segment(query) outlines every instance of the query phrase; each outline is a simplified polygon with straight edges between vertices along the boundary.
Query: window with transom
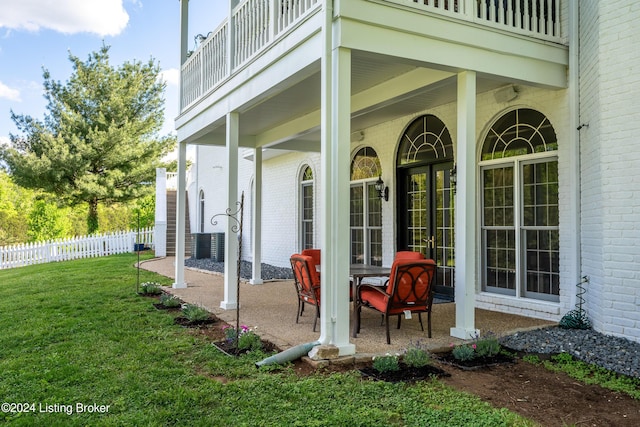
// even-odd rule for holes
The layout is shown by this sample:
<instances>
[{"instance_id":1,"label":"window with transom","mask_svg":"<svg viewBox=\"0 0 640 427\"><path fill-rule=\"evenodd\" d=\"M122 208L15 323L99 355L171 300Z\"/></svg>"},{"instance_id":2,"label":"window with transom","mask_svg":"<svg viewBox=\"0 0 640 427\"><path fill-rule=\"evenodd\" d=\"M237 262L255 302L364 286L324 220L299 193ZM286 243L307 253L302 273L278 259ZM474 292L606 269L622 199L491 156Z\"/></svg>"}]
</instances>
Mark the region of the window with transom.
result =
<instances>
[{"instance_id":1,"label":"window with transom","mask_svg":"<svg viewBox=\"0 0 640 427\"><path fill-rule=\"evenodd\" d=\"M313 185L313 171L309 166L305 166L301 175L300 194L300 211L301 225L300 223L301 243L301 249L314 248L314 205L313 200L314 196Z\"/></svg>"},{"instance_id":2,"label":"window with transom","mask_svg":"<svg viewBox=\"0 0 640 427\"><path fill-rule=\"evenodd\" d=\"M358 150L351 163L350 213L351 264L357 264L382 265L382 202L375 187L375 183L381 174L381 168L380 161L375 150L369 147L365 147Z\"/></svg>"},{"instance_id":3,"label":"window with transom","mask_svg":"<svg viewBox=\"0 0 640 427\"><path fill-rule=\"evenodd\" d=\"M483 288L487 291L515 296L559 301L559 221L557 140L555 132L549 120L540 112L530 109L519 109L507 113L497 120L488 133L483 144L480 166L482 191L482 213L481 217L483 281Z\"/></svg>"}]
</instances>

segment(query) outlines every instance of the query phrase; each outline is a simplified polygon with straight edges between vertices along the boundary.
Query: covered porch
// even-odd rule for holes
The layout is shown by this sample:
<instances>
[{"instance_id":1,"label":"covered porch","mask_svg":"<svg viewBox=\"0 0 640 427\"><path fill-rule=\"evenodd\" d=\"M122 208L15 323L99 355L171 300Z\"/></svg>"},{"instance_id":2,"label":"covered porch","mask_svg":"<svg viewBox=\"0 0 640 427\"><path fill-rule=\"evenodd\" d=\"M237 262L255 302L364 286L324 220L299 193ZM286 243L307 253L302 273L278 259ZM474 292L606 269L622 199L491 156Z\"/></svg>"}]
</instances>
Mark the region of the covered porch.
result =
<instances>
[{"instance_id":1,"label":"covered porch","mask_svg":"<svg viewBox=\"0 0 640 427\"><path fill-rule=\"evenodd\" d=\"M243 281L240 290L240 322L250 327L257 327L258 334L276 345L283 350L296 345L317 340L318 333L312 331L314 311L308 306L298 324L295 323L297 302L293 281L284 280L268 282L261 286L255 286ZM384 327L380 321L380 316L370 310L363 310L362 326L357 338L351 339L356 348L356 354L366 356L370 355L400 352L412 342L419 341L432 351L447 350L451 343L456 343L461 341L450 336L450 329L455 323L455 303L434 304L432 320L433 336L430 340L425 332L421 331L417 318L403 321L400 330L395 328L395 319L391 325L391 345L386 344ZM167 290L187 302L202 305L219 318L231 324L235 323L235 310L222 310L219 303L224 294L224 276L218 273L198 271L186 268L184 277L189 287ZM500 336L528 329L543 327L552 323L547 321L520 316L477 309L475 311L476 325L485 333L490 332ZM142 268L170 277L174 275L174 257L155 259L142 263Z\"/></svg>"},{"instance_id":2,"label":"covered porch","mask_svg":"<svg viewBox=\"0 0 640 427\"><path fill-rule=\"evenodd\" d=\"M344 2L333 11L333 2L322 2L297 21L295 28L246 62L217 85L182 104L181 114L177 120L179 159L178 195L185 193L186 145L207 145L225 147L226 195L227 208L233 211L240 197L238 172L241 149L252 150L254 188L253 195L251 258L254 263L254 282L259 283L263 245L261 220L268 214L262 210L263 187L263 156L270 151L320 152L317 245L324 253L321 272L323 278L320 335L311 339L338 346L342 355L355 353L358 342L350 339L350 307L347 299L349 270L349 170L354 141L368 129L427 109L448 105L455 106L455 119L450 125L455 143L454 161L457 169L457 191L455 195L455 292L454 321L446 323L446 336L467 339L477 334L475 299L478 288L476 143L478 135L477 99L480 94L517 84L554 90L566 88L567 47L555 39L551 42L530 35L513 37L492 27L461 20L446 19L435 13L416 12L397 5L368 2ZM234 285L237 272L233 263L226 263L223 292L214 305L231 312L238 305ZM187 283L181 257L184 240L178 238L174 288L185 288ZM383 180L393 187L396 183L392 154L381 155ZM238 240L232 237L234 224L228 222L225 259L235 259ZM392 214L384 224L390 231L382 244L395 248L396 219ZM178 227L184 222L184 200L178 199ZM186 61L185 39L183 34L183 57ZM181 73L184 80L189 74L186 67ZM187 15L186 1L183 1L183 14ZM200 76L214 75L205 70ZM189 86L183 79L183 91ZM392 194L390 205L397 202ZM389 258L382 265L391 265Z\"/></svg>"}]
</instances>

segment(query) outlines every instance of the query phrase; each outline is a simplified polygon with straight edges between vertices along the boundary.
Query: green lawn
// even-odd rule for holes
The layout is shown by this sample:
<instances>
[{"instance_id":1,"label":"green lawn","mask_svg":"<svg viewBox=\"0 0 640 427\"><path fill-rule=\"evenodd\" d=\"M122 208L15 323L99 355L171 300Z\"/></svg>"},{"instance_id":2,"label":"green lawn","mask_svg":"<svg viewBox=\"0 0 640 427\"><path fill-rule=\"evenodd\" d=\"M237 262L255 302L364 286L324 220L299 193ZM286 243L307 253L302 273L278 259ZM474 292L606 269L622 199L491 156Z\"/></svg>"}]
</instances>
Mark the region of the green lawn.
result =
<instances>
[{"instance_id":1,"label":"green lawn","mask_svg":"<svg viewBox=\"0 0 640 427\"><path fill-rule=\"evenodd\" d=\"M277 372L255 368L254 363L264 358L265 354L253 354L239 358L230 358L173 323L173 315L153 309L151 300L136 294L135 254L40 265L0 271L0 402L13 403L8 409L28 411L10 413L4 404L0 420L11 425L68 426L148 426L166 425L187 426L392 426L467 426L534 425L528 421L506 410L495 410L475 397L455 391L435 380L409 385L364 381L356 373L321 375L299 379L287 368ZM141 270L140 280L170 284L170 279ZM230 379L225 385L215 380L216 375Z\"/></svg>"}]
</instances>

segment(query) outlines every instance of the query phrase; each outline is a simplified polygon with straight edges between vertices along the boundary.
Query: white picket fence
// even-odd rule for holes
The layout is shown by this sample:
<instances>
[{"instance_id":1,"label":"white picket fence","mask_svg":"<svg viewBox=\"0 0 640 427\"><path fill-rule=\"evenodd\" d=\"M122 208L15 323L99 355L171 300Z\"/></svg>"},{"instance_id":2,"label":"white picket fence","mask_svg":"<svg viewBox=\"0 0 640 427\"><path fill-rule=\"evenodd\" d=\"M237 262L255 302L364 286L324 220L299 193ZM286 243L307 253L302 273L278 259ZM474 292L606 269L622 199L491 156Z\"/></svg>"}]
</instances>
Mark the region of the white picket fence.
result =
<instances>
[{"instance_id":1,"label":"white picket fence","mask_svg":"<svg viewBox=\"0 0 640 427\"><path fill-rule=\"evenodd\" d=\"M0 269L6 269L36 264L94 257L98 257L135 251L147 247L153 247L154 228L150 227L136 231L124 231L79 237L69 238L43 242L37 242L0 247Z\"/></svg>"}]
</instances>

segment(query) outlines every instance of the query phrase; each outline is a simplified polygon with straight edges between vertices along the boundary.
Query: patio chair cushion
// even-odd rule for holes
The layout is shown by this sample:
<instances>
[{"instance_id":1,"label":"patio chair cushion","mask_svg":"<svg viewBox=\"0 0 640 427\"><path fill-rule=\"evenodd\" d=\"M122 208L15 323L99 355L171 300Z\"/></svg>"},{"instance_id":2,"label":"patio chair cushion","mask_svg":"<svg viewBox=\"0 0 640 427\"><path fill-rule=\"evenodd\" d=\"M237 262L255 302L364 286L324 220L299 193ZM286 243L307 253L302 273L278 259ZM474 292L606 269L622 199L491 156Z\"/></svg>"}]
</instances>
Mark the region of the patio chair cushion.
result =
<instances>
[{"instance_id":1,"label":"patio chair cushion","mask_svg":"<svg viewBox=\"0 0 640 427\"><path fill-rule=\"evenodd\" d=\"M416 260L425 259L425 257L421 252L411 251L397 251L394 260Z\"/></svg>"},{"instance_id":2,"label":"patio chair cushion","mask_svg":"<svg viewBox=\"0 0 640 427\"><path fill-rule=\"evenodd\" d=\"M387 309L389 297L385 294L374 290L363 287L361 290L360 297L363 303L375 308L384 313ZM402 307L390 307L388 311L389 315L402 314L405 310L412 311L426 311L426 305L406 305Z\"/></svg>"},{"instance_id":3,"label":"patio chair cushion","mask_svg":"<svg viewBox=\"0 0 640 427\"><path fill-rule=\"evenodd\" d=\"M313 261L313 263L317 266L321 264L321 250L319 249L312 248L308 249L304 249L301 253L301 255L308 256L312 257Z\"/></svg>"}]
</instances>

